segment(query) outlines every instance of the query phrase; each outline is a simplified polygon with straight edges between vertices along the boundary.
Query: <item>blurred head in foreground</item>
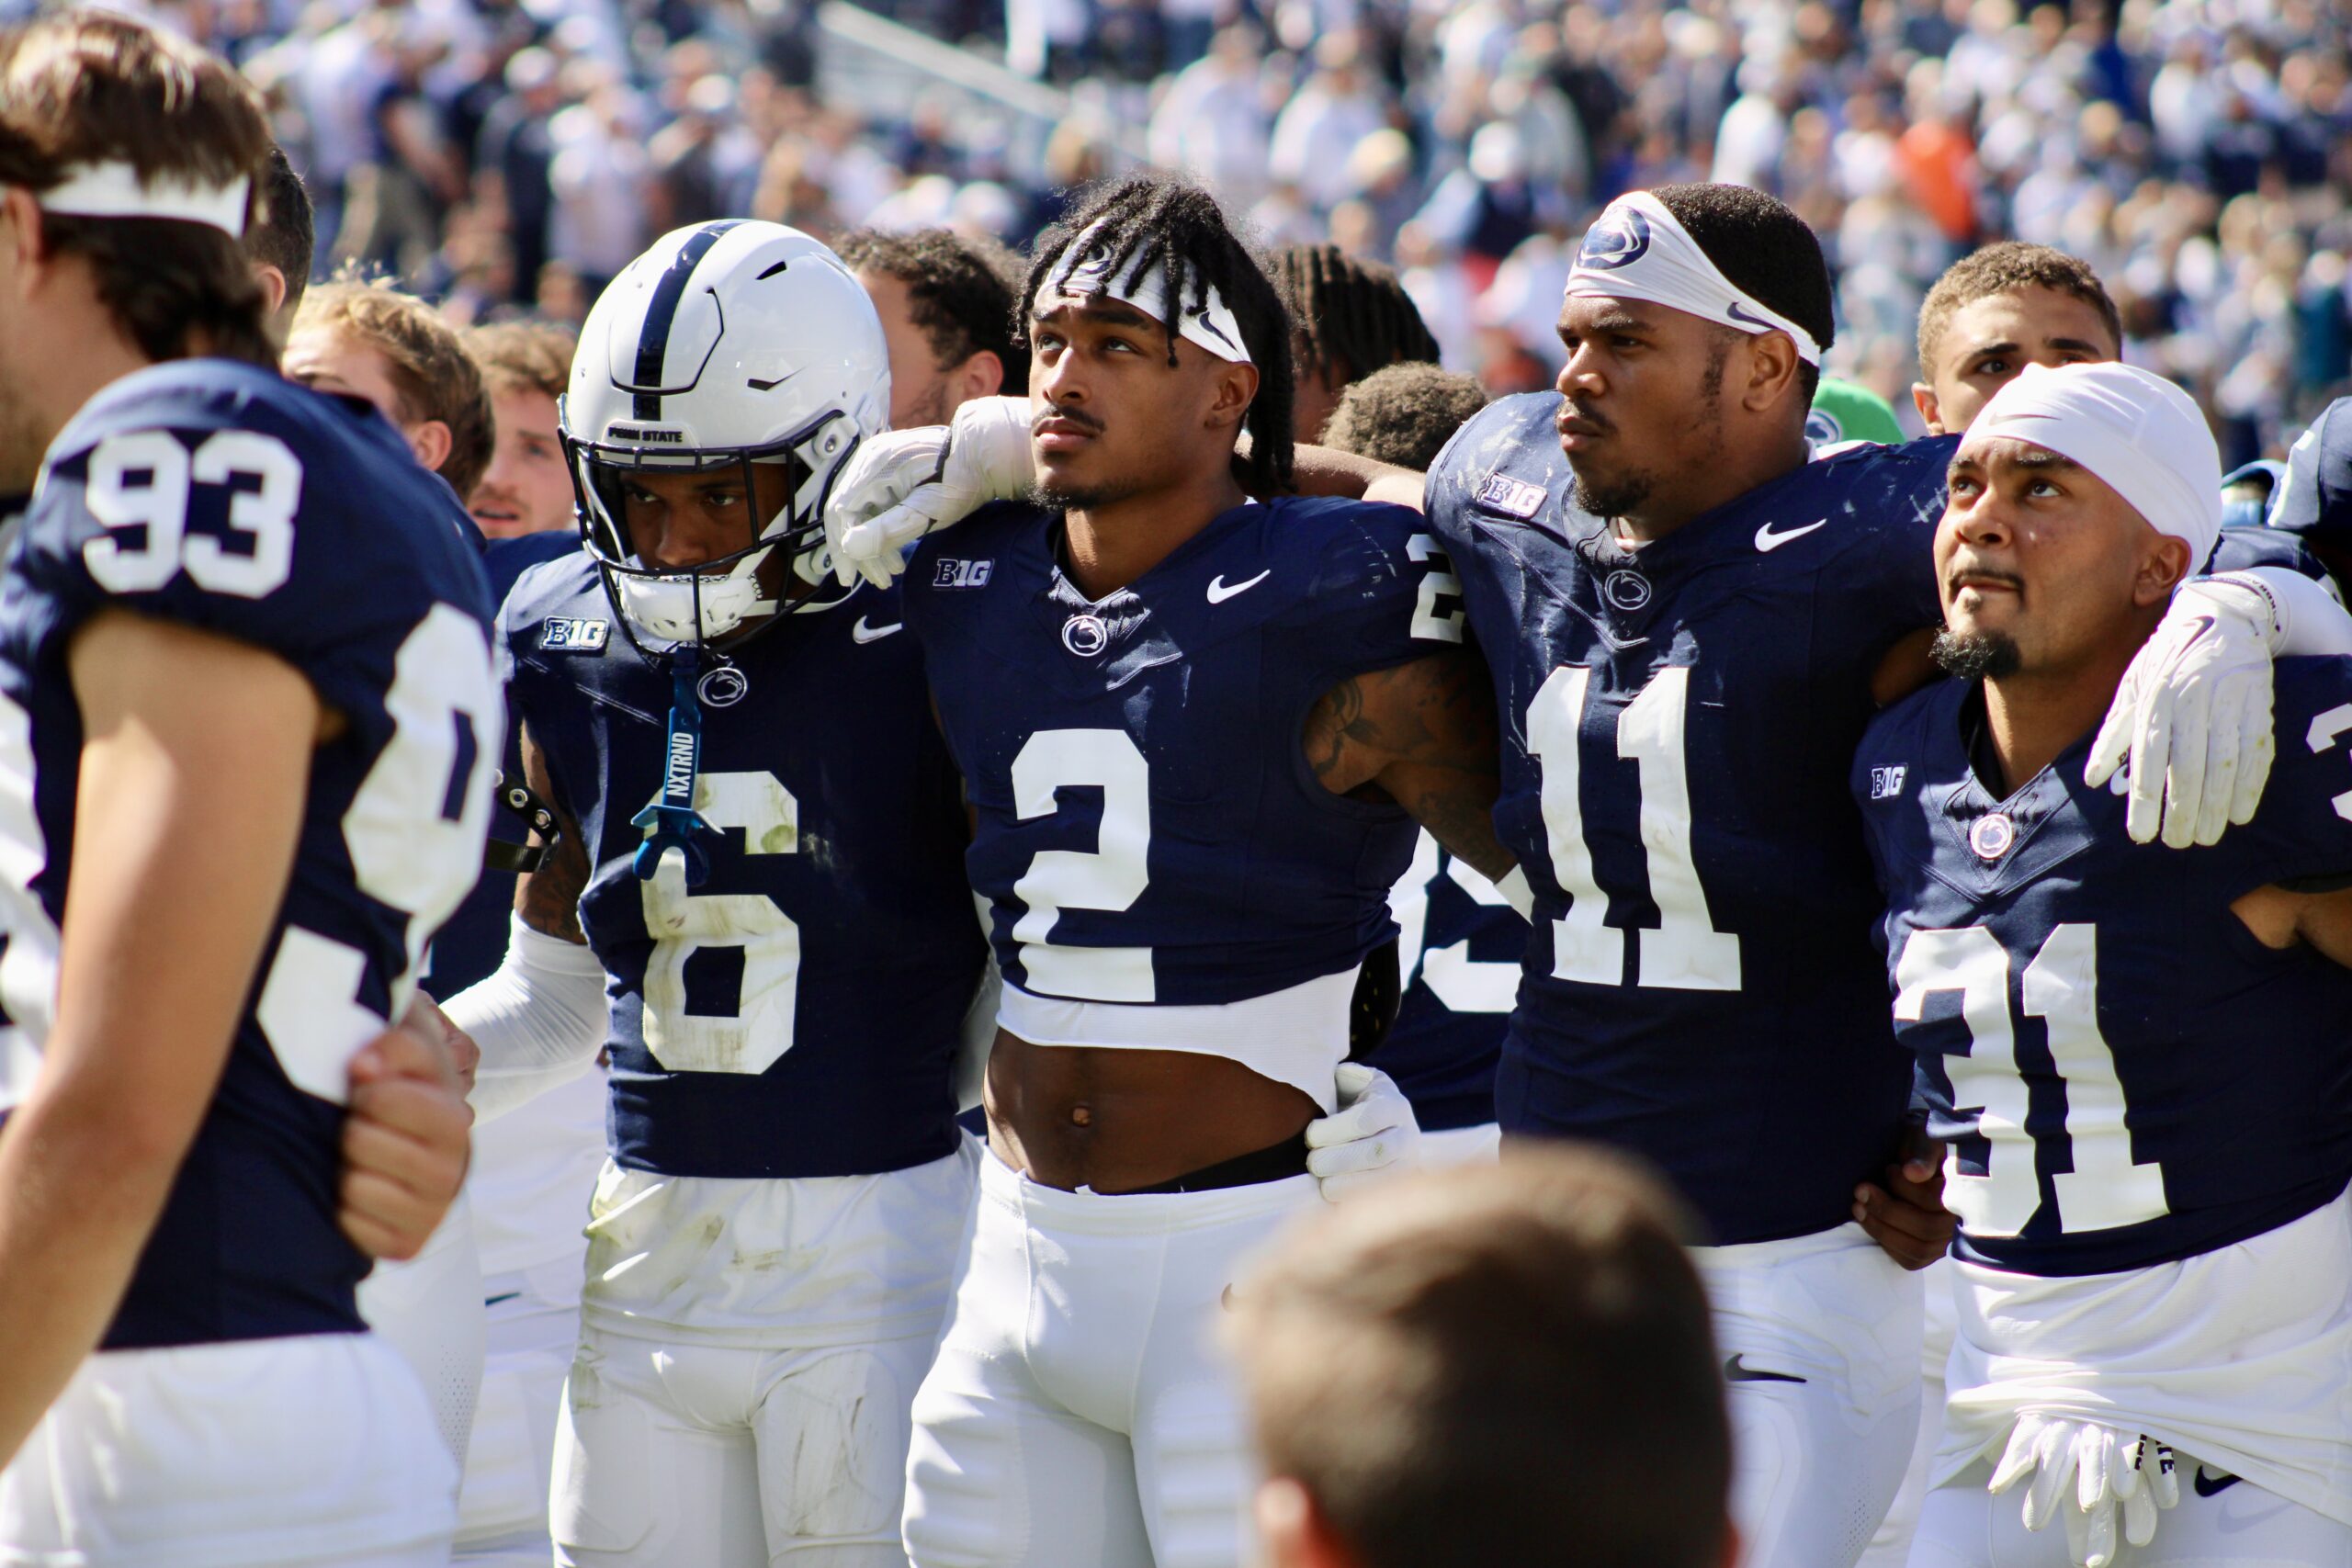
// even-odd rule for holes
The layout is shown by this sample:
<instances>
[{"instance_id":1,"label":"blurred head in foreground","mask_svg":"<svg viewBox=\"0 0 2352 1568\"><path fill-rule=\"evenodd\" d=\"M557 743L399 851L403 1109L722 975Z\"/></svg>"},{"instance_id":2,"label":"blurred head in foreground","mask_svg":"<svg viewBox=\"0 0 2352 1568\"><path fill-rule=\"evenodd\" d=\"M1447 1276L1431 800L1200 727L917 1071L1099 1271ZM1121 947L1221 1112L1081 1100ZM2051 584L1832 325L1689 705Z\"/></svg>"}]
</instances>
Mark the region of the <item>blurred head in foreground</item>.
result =
<instances>
[{"instance_id":1,"label":"blurred head in foreground","mask_svg":"<svg viewBox=\"0 0 2352 1568\"><path fill-rule=\"evenodd\" d=\"M1688 1222L1660 1185L1621 1156L1576 1146L1512 1151L1500 1165L1420 1174L1383 1188L1377 1198L1323 1210L1280 1239L1260 1269L1233 1288L1227 1339L1243 1372L1265 1474L1255 1509L1268 1559L1279 1568L1489 1568L1573 1560L1616 1568L1727 1568L1738 1547L1729 1517L1730 1438L1705 1295L1684 1249Z\"/></svg>"}]
</instances>

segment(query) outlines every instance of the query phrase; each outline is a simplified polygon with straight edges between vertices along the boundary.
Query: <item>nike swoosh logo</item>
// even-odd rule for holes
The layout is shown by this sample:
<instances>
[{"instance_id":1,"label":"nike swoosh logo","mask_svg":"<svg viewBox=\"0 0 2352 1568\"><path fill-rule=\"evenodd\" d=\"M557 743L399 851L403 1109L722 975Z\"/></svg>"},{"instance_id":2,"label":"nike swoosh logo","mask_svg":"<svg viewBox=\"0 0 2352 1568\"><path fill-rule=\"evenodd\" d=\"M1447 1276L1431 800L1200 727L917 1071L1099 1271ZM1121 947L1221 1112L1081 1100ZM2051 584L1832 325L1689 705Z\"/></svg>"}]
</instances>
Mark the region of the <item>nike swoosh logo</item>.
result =
<instances>
[{"instance_id":1,"label":"nike swoosh logo","mask_svg":"<svg viewBox=\"0 0 2352 1568\"><path fill-rule=\"evenodd\" d=\"M1726 1382L1778 1382L1802 1384L1809 1381L1804 1377L1748 1368L1744 1364L1742 1354L1736 1354L1726 1359L1724 1370Z\"/></svg>"},{"instance_id":2,"label":"nike swoosh logo","mask_svg":"<svg viewBox=\"0 0 2352 1568\"><path fill-rule=\"evenodd\" d=\"M1248 580L1229 586L1225 584L1221 574L1214 578L1205 590L1208 604L1217 604L1249 590L1263 581L1271 574L1271 568Z\"/></svg>"},{"instance_id":3,"label":"nike swoosh logo","mask_svg":"<svg viewBox=\"0 0 2352 1568\"><path fill-rule=\"evenodd\" d=\"M2201 1464L2195 1473L2193 1483L2196 1494L2201 1497L2210 1497L2217 1495L2238 1483L2241 1478L2234 1475L2210 1476Z\"/></svg>"},{"instance_id":4,"label":"nike swoosh logo","mask_svg":"<svg viewBox=\"0 0 2352 1568\"><path fill-rule=\"evenodd\" d=\"M1732 320L1744 322L1770 330L1779 330L1770 323L1747 310L1736 300L1726 304L1727 313Z\"/></svg>"},{"instance_id":5,"label":"nike swoosh logo","mask_svg":"<svg viewBox=\"0 0 2352 1568\"><path fill-rule=\"evenodd\" d=\"M1826 525L1828 521L1826 517L1812 525L1776 534L1770 523L1759 527L1755 536L1755 545L1759 553L1768 553L1785 544L1808 535Z\"/></svg>"},{"instance_id":6,"label":"nike swoosh logo","mask_svg":"<svg viewBox=\"0 0 2352 1568\"><path fill-rule=\"evenodd\" d=\"M489 1297L484 1302L485 1308L492 1307L517 1298L522 1294L521 1291L514 1291Z\"/></svg>"},{"instance_id":7,"label":"nike swoosh logo","mask_svg":"<svg viewBox=\"0 0 2352 1568\"><path fill-rule=\"evenodd\" d=\"M894 635L903 629L903 623L896 623L877 627L869 626L865 617L861 615L853 626L853 637L855 643L865 644Z\"/></svg>"}]
</instances>

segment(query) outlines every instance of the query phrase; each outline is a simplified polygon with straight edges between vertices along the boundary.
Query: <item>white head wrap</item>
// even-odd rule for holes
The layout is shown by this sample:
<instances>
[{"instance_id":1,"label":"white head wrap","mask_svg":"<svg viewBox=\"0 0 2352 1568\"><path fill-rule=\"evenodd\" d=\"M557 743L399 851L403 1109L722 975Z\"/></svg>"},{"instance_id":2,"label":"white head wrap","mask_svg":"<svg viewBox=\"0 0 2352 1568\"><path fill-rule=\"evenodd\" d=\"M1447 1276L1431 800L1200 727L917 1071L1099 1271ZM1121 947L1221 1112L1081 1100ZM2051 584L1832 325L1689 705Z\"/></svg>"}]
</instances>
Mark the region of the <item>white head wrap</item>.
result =
<instances>
[{"instance_id":1,"label":"white head wrap","mask_svg":"<svg viewBox=\"0 0 2352 1568\"><path fill-rule=\"evenodd\" d=\"M1649 192L1633 192L1613 200L1587 232L1566 288L1566 297L1593 296L1638 299L1667 306L1755 335L1776 330L1789 334L1804 362L1818 367L1823 351L1804 327L1764 305L1728 280L1665 206Z\"/></svg>"},{"instance_id":2,"label":"white head wrap","mask_svg":"<svg viewBox=\"0 0 2352 1568\"><path fill-rule=\"evenodd\" d=\"M251 180L243 175L223 186L206 186L165 174L145 182L129 162L110 161L71 166L59 185L35 194L41 209L62 215L96 218L152 218L195 222L219 229L234 238L243 238Z\"/></svg>"},{"instance_id":3,"label":"white head wrap","mask_svg":"<svg viewBox=\"0 0 2352 1568\"><path fill-rule=\"evenodd\" d=\"M1100 221L1075 238L1039 292L1032 309L1039 315L1064 303L1080 307L1100 296L1117 300L1160 322L1167 321L1168 272L1163 263L1143 267L1130 262L1119 277L1112 275L1113 246L1100 237L1104 223ZM1234 364L1253 364L1237 320L1214 285L1206 285L1204 302L1197 307L1186 303L1178 314L1178 335L1215 356Z\"/></svg>"},{"instance_id":4,"label":"white head wrap","mask_svg":"<svg viewBox=\"0 0 2352 1568\"><path fill-rule=\"evenodd\" d=\"M2026 441L2073 460L2117 491L2156 532L2183 539L2191 549L2191 573L2202 569L2217 541L2222 520L2220 456L2204 417L2189 396L2170 380L2120 362L2045 367L2030 366L1995 393L1968 429L1964 447L1996 436Z\"/></svg>"}]
</instances>

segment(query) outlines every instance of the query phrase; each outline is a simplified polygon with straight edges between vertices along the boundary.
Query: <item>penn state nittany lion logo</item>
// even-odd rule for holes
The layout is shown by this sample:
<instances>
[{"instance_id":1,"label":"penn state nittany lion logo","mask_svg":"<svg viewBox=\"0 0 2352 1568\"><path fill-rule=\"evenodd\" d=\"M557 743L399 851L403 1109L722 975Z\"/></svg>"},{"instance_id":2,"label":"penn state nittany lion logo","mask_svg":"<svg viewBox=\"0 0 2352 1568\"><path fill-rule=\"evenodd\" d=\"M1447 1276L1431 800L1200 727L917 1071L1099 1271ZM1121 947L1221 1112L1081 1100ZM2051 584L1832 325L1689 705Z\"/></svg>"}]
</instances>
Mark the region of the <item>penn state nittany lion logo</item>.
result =
<instances>
[{"instance_id":1,"label":"penn state nittany lion logo","mask_svg":"<svg viewBox=\"0 0 2352 1568\"><path fill-rule=\"evenodd\" d=\"M1630 209L1605 215L1587 231L1576 265L1600 270L1614 270L1629 265L1646 253L1651 241L1650 228L1640 211Z\"/></svg>"}]
</instances>

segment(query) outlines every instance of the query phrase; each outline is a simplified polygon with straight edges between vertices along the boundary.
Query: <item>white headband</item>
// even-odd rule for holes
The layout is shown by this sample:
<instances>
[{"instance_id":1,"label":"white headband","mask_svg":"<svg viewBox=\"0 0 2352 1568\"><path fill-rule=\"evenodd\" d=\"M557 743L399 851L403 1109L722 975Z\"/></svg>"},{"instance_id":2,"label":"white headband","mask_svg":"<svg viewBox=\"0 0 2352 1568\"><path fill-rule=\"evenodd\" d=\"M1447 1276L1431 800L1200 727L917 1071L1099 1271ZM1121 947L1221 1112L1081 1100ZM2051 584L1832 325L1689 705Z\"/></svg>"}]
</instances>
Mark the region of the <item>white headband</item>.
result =
<instances>
[{"instance_id":1,"label":"white headband","mask_svg":"<svg viewBox=\"0 0 2352 1568\"><path fill-rule=\"evenodd\" d=\"M2030 366L1997 390L1968 428L1964 449L1994 436L2026 441L2076 462L2119 492L2156 532L2182 539L2191 549L2190 573L2202 570L2218 539L2222 517L2220 456L2205 420L2189 396L2172 382L2138 367L2114 362L2058 367Z\"/></svg>"},{"instance_id":2,"label":"white headband","mask_svg":"<svg viewBox=\"0 0 2352 1568\"><path fill-rule=\"evenodd\" d=\"M70 167L62 184L34 194L42 210L62 215L96 218L148 218L196 222L220 230L232 238L243 238L251 180L243 175L224 186L204 186L178 176L162 174L144 183L133 165L126 162L110 161Z\"/></svg>"},{"instance_id":3,"label":"white headband","mask_svg":"<svg viewBox=\"0 0 2352 1568\"><path fill-rule=\"evenodd\" d=\"M1111 268L1112 246L1097 238L1107 220L1100 220L1072 242L1055 272L1041 288L1033 309L1039 314L1064 303L1080 307L1101 296L1127 304L1158 322L1167 321L1167 270L1163 262L1145 268L1130 265L1124 278L1114 278ZM1200 279L1193 286L1205 288L1202 306L1185 305L1179 315L1177 334L1215 356L1234 364L1253 364L1236 318L1214 285Z\"/></svg>"},{"instance_id":4,"label":"white headband","mask_svg":"<svg viewBox=\"0 0 2352 1568\"><path fill-rule=\"evenodd\" d=\"M1822 350L1806 330L1731 283L1663 204L1648 192L1633 192L1613 200L1587 232L1566 288L1566 297L1596 296L1645 300L1675 309L1755 335L1777 330L1790 335L1805 363L1819 367Z\"/></svg>"}]
</instances>

